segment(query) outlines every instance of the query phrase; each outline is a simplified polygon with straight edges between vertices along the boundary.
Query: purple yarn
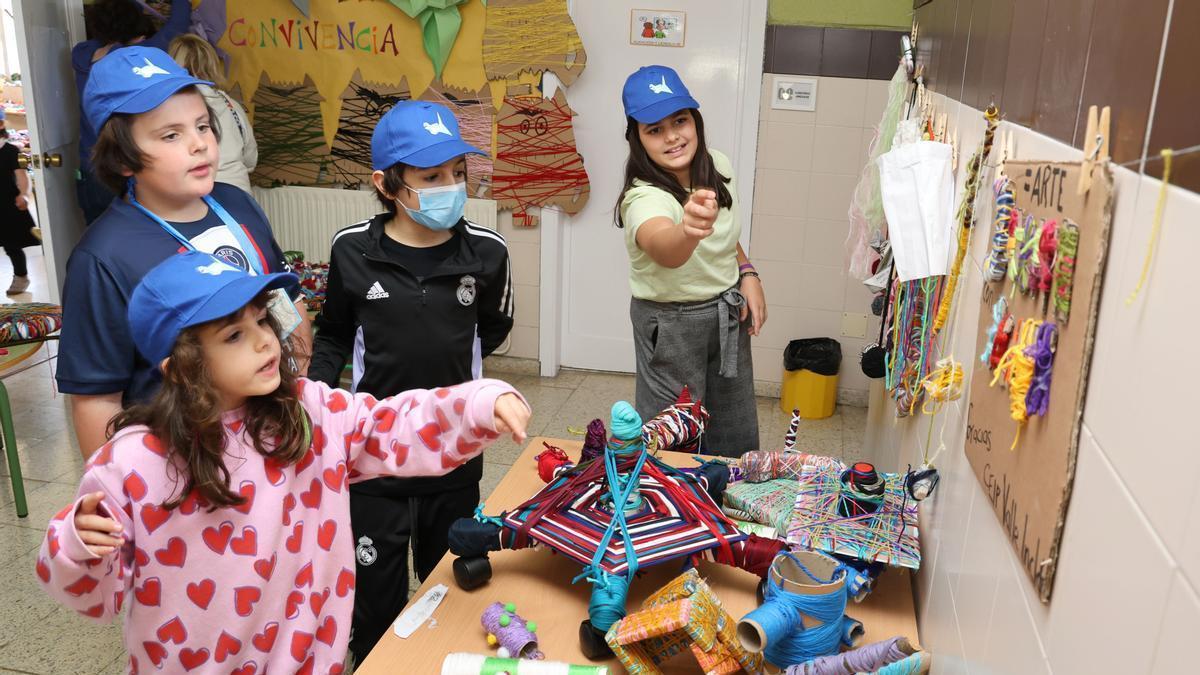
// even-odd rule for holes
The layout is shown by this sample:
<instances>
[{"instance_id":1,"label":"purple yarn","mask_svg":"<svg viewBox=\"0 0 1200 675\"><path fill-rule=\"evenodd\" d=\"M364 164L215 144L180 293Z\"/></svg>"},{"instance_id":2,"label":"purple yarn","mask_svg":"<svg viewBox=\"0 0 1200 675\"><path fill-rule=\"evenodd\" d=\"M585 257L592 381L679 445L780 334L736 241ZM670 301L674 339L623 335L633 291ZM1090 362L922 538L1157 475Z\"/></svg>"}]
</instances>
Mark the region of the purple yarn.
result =
<instances>
[{"instance_id":1,"label":"purple yarn","mask_svg":"<svg viewBox=\"0 0 1200 675\"><path fill-rule=\"evenodd\" d=\"M1034 344L1027 348L1026 354L1033 358L1035 366L1034 374L1026 398L1026 414L1029 418L1035 415L1044 416L1048 410L1049 394L1054 356L1054 344L1056 340L1056 325L1050 321L1039 325Z\"/></svg>"},{"instance_id":2,"label":"purple yarn","mask_svg":"<svg viewBox=\"0 0 1200 675\"><path fill-rule=\"evenodd\" d=\"M495 601L485 609L481 617L481 624L490 634L495 635L499 645L508 650L511 658L544 659L544 654L538 650L536 634L527 628L528 622L514 612L507 612L504 604ZM511 618L507 626L501 626L501 618L505 614Z\"/></svg>"},{"instance_id":3,"label":"purple yarn","mask_svg":"<svg viewBox=\"0 0 1200 675\"><path fill-rule=\"evenodd\" d=\"M586 435L581 453L581 462L590 460L602 456L607 443L605 423L598 418L591 421L588 425Z\"/></svg>"},{"instance_id":4,"label":"purple yarn","mask_svg":"<svg viewBox=\"0 0 1200 675\"><path fill-rule=\"evenodd\" d=\"M789 666L786 671L786 675L844 675L851 673L873 672L885 666L902 660L910 655L901 649L899 643L905 638L895 637L888 640L871 644L852 650L838 654L816 658L801 664Z\"/></svg>"}]
</instances>

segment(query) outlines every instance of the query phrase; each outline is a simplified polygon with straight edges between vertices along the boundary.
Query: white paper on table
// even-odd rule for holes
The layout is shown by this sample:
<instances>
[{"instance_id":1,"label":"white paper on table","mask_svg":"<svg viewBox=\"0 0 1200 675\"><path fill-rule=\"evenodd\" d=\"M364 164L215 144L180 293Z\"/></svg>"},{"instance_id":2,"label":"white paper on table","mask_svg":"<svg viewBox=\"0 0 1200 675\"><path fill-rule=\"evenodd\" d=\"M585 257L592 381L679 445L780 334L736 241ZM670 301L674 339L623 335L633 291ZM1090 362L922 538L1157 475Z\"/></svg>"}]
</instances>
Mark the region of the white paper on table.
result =
<instances>
[{"instance_id":1,"label":"white paper on table","mask_svg":"<svg viewBox=\"0 0 1200 675\"><path fill-rule=\"evenodd\" d=\"M948 273L952 254L953 204L954 185L951 164L951 145L931 141L919 141L895 148L877 158L880 174L880 192L899 281L907 281Z\"/></svg>"},{"instance_id":2,"label":"white paper on table","mask_svg":"<svg viewBox=\"0 0 1200 675\"><path fill-rule=\"evenodd\" d=\"M443 584L437 584L426 592L417 602L400 614L393 624L394 633L401 638L408 638L423 624L430 618L445 596L449 588Z\"/></svg>"}]
</instances>

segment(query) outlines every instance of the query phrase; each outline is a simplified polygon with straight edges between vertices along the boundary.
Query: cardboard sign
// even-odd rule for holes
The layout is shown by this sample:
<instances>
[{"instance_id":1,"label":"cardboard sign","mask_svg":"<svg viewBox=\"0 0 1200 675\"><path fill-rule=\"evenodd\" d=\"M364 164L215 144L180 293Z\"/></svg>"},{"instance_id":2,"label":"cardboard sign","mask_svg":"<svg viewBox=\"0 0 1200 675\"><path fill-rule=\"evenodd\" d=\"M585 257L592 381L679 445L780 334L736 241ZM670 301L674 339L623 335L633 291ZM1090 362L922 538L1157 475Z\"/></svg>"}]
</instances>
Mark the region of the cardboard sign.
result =
<instances>
[{"instance_id":1,"label":"cardboard sign","mask_svg":"<svg viewBox=\"0 0 1200 675\"><path fill-rule=\"evenodd\" d=\"M1112 175L1107 166L1097 167L1089 193L1076 195L1080 164L1008 160L1004 166L1013 183L1015 206L1022 216L1061 221L1068 219L1078 225L1079 235L1069 319L1064 323L1056 320L1053 299L1046 305L1045 294L1025 295L1008 279L984 282L975 354L965 365L973 366L965 452L1004 531L1043 603L1050 599L1062 535L1071 493L1110 230ZM993 306L1003 294L1017 326L1027 318L1056 322L1059 330L1054 360L1048 411L1044 417L1031 416L1024 424L1016 447L1010 450L1019 427L1010 414L1010 391L1001 383L989 387L994 374L979 360L993 319ZM975 227L986 228L990 238L992 223L979 222Z\"/></svg>"},{"instance_id":2,"label":"cardboard sign","mask_svg":"<svg viewBox=\"0 0 1200 675\"><path fill-rule=\"evenodd\" d=\"M561 88L551 100L538 95L506 97L497 117L497 145L492 182L492 194L500 209L512 210L514 225L529 227L536 225L536 218L528 209L533 206L556 206L571 214L577 214L587 202L590 190L583 159L576 150L572 121L573 115Z\"/></svg>"},{"instance_id":3,"label":"cardboard sign","mask_svg":"<svg viewBox=\"0 0 1200 675\"><path fill-rule=\"evenodd\" d=\"M553 71L565 86L571 86L586 66L586 54L581 39L567 10L566 0L491 0L487 3L486 24L482 38L482 57L488 80L512 79L522 72Z\"/></svg>"}]
</instances>

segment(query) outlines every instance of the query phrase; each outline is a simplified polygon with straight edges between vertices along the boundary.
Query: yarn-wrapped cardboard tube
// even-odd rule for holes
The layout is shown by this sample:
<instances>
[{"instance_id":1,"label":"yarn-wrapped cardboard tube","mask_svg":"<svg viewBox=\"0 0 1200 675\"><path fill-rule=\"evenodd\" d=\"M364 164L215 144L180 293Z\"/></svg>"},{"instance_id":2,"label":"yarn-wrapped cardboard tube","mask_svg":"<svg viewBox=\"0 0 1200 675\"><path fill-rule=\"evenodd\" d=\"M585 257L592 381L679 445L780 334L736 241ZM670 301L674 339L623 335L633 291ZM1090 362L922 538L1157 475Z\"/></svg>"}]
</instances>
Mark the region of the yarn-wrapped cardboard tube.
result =
<instances>
[{"instance_id":1,"label":"yarn-wrapped cardboard tube","mask_svg":"<svg viewBox=\"0 0 1200 675\"><path fill-rule=\"evenodd\" d=\"M827 583L816 582L802 570L793 558L780 555L773 563L769 572L771 582L777 584L784 592L803 595L825 595L844 592L844 576ZM737 625L737 635L744 648L755 653L764 651L773 638L763 626L764 609L760 607L746 615ZM837 561L827 556L809 551L802 551L793 553L813 575L819 578L832 578L838 565ZM821 625L819 621L801 613L800 622L806 629Z\"/></svg>"}]
</instances>

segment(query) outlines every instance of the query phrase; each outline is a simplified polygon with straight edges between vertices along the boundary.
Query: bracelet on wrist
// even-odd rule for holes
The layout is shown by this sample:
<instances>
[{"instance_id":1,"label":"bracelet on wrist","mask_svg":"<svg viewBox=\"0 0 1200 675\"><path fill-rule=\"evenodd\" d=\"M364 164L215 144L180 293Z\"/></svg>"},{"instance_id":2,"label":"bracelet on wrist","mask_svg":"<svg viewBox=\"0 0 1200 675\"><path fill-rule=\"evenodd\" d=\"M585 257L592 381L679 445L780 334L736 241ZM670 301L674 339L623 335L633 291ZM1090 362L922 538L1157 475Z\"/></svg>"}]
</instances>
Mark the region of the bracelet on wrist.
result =
<instances>
[{"instance_id":1,"label":"bracelet on wrist","mask_svg":"<svg viewBox=\"0 0 1200 675\"><path fill-rule=\"evenodd\" d=\"M752 277L759 278L761 282L760 274L752 269L749 271L745 271L741 272L739 278Z\"/></svg>"},{"instance_id":2,"label":"bracelet on wrist","mask_svg":"<svg viewBox=\"0 0 1200 675\"><path fill-rule=\"evenodd\" d=\"M747 270L751 270L751 271L755 270L754 264L748 262L743 264L739 265L739 272L743 272Z\"/></svg>"}]
</instances>

